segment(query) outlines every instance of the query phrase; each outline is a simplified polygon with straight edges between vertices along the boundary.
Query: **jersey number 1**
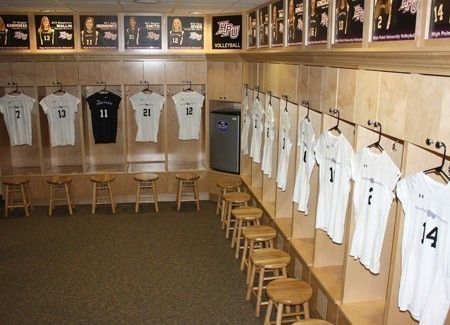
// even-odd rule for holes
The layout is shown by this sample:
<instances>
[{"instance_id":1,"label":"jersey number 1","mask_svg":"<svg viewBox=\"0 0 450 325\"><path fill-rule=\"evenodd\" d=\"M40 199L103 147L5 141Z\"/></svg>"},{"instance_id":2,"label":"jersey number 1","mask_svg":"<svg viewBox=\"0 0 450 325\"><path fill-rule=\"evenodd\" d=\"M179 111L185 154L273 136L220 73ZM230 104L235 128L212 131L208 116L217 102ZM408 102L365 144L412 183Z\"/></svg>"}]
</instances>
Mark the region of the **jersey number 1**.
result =
<instances>
[{"instance_id":1,"label":"jersey number 1","mask_svg":"<svg viewBox=\"0 0 450 325\"><path fill-rule=\"evenodd\" d=\"M332 183L334 182L335 174L335 169L334 171L333 167L330 167L330 182Z\"/></svg>"},{"instance_id":2,"label":"jersey number 1","mask_svg":"<svg viewBox=\"0 0 450 325\"><path fill-rule=\"evenodd\" d=\"M426 223L427 222L423 223L423 235L421 241L422 245L423 244L425 239L429 239L432 240L431 247L436 248L438 233L438 229L439 228L435 227L425 235L426 231Z\"/></svg>"}]
</instances>

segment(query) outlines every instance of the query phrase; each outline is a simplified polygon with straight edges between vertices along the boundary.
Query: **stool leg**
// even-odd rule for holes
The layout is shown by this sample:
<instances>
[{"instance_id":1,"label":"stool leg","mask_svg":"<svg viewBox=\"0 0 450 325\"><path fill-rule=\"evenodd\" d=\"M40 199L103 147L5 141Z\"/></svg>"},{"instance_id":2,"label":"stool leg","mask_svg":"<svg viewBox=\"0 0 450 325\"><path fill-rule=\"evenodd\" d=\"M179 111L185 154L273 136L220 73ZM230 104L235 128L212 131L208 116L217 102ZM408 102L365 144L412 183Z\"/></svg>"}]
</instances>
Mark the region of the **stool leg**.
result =
<instances>
[{"instance_id":1,"label":"stool leg","mask_svg":"<svg viewBox=\"0 0 450 325\"><path fill-rule=\"evenodd\" d=\"M197 210L198 212L200 208L199 203L199 197L197 181L196 179L194 182L194 193L196 204Z\"/></svg>"},{"instance_id":2,"label":"stool leg","mask_svg":"<svg viewBox=\"0 0 450 325\"><path fill-rule=\"evenodd\" d=\"M235 219L235 222L232 235L231 240L231 248L233 248L235 243L235 239L237 234L237 229L239 225L239 221L242 220L240 218L239 220Z\"/></svg>"},{"instance_id":3,"label":"stool leg","mask_svg":"<svg viewBox=\"0 0 450 325\"><path fill-rule=\"evenodd\" d=\"M269 242L269 246L270 248L274 248L274 243L273 239L270 239Z\"/></svg>"},{"instance_id":4,"label":"stool leg","mask_svg":"<svg viewBox=\"0 0 450 325\"><path fill-rule=\"evenodd\" d=\"M304 303L303 306L303 310L305 319L309 319L310 318L309 307L309 303L308 301Z\"/></svg>"},{"instance_id":5,"label":"stool leg","mask_svg":"<svg viewBox=\"0 0 450 325\"><path fill-rule=\"evenodd\" d=\"M116 210L115 212L115 206L114 197L112 189L112 186L110 182L108 182L108 189L110 200L111 205L113 214L115 214Z\"/></svg>"},{"instance_id":6,"label":"stool leg","mask_svg":"<svg viewBox=\"0 0 450 325\"><path fill-rule=\"evenodd\" d=\"M26 196L26 192L24 184L21 184L21 186L22 200L24 205L25 213L27 217L29 216L27 200Z\"/></svg>"},{"instance_id":7,"label":"stool leg","mask_svg":"<svg viewBox=\"0 0 450 325\"><path fill-rule=\"evenodd\" d=\"M284 305L280 303L278 303L277 314L276 321L276 325L280 325L282 324L281 321L282 321L283 309Z\"/></svg>"},{"instance_id":8,"label":"stool leg","mask_svg":"<svg viewBox=\"0 0 450 325\"><path fill-rule=\"evenodd\" d=\"M222 194L222 190L219 191L218 199L216 207L216 215L218 215L220 210L220 206Z\"/></svg>"},{"instance_id":9,"label":"stool leg","mask_svg":"<svg viewBox=\"0 0 450 325\"><path fill-rule=\"evenodd\" d=\"M256 303L255 316L258 317L259 317L260 313L260 309L262 297L263 285L264 278L265 272L265 267L261 267L260 270L258 285L257 294L257 299Z\"/></svg>"},{"instance_id":10,"label":"stool leg","mask_svg":"<svg viewBox=\"0 0 450 325\"><path fill-rule=\"evenodd\" d=\"M254 248L254 244L255 242L256 241L252 240L250 242L249 252L248 250L247 268L247 275L246 279L247 283L249 282L251 274L250 273L252 266L251 260L251 256L253 252Z\"/></svg>"},{"instance_id":11,"label":"stool leg","mask_svg":"<svg viewBox=\"0 0 450 325\"><path fill-rule=\"evenodd\" d=\"M53 204L53 184L50 184L50 193L49 202L48 215L51 216L52 216Z\"/></svg>"},{"instance_id":12,"label":"stool leg","mask_svg":"<svg viewBox=\"0 0 450 325\"><path fill-rule=\"evenodd\" d=\"M236 238L235 245L236 243L236 249L235 258L237 259L239 256L239 252L241 239L242 227L242 220L239 220L239 223Z\"/></svg>"},{"instance_id":13,"label":"stool leg","mask_svg":"<svg viewBox=\"0 0 450 325\"><path fill-rule=\"evenodd\" d=\"M242 271L244 270L245 258L246 260L248 245L248 240L246 237L244 240L244 246L241 260L240 269Z\"/></svg>"},{"instance_id":14,"label":"stool leg","mask_svg":"<svg viewBox=\"0 0 450 325\"><path fill-rule=\"evenodd\" d=\"M273 306L273 302L270 298L268 304L266 312L266 314L264 322L264 325L270 325L270 320Z\"/></svg>"},{"instance_id":15,"label":"stool leg","mask_svg":"<svg viewBox=\"0 0 450 325\"><path fill-rule=\"evenodd\" d=\"M154 200L155 207L155 211L157 212L159 211L158 204L158 200L156 184L153 180L152 183L152 188Z\"/></svg>"},{"instance_id":16,"label":"stool leg","mask_svg":"<svg viewBox=\"0 0 450 325\"><path fill-rule=\"evenodd\" d=\"M9 185L6 185L6 189L5 204L5 218L8 218L9 206L10 195L9 190Z\"/></svg>"},{"instance_id":17,"label":"stool leg","mask_svg":"<svg viewBox=\"0 0 450 325\"><path fill-rule=\"evenodd\" d=\"M27 199L27 205L29 205L31 210L33 210L33 206L31 200L31 196L29 191L28 184L26 184L25 187L25 191Z\"/></svg>"},{"instance_id":18,"label":"stool leg","mask_svg":"<svg viewBox=\"0 0 450 325\"><path fill-rule=\"evenodd\" d=\"M140 194L140 190L141 184L138 180L137 189L136 199L135 206L135 213L138 213L139 211Z\"/></svg>"},{"instance_id":19,"label":"stool leg","mask_svg":"<svg viewBox=\"0 0 450 325\"><path fill-rule=\"evenodd\" d=\"M227 218L226 233L226 237L228 240L229 236L230 226L231 220L231 216L232 204L230 201L228 204Z\"/></svg>"},{"instance_id":20,"label":"stool leg","mask_svg":"<svg viewBox=\"0 0 450 325\"><path fill-rule=\"evenodd\" d=\"M69 214L72 215L73 215L72 204L69 188L68 184L66 182L64 185L67 201L69 210Z\"/></svg>"},{"instance_id":21,"label":"stool leg","mask_svg":"<svg viewBox=\"0 0 450 325\"><path fill-rule=\"evenodd\" d=\"M223 201L221 215L222 226L222 230L225 229L226 221L226 214L228 207L228 202L224 200Z\"/></svg>"},{"instance_id":22,"label":"stool leg","mask_svg":"<svg viewBox=\"0 0 450 325\"><path fill-rule=\"evenodd\" d=\"M256 272L256 265L253 265L252 263L251 267L250 278L248 282L247 291L246 299L247 301L250 300L252 289L253 291L253 285Z\"/></svg>"},{"instance_id":23,"label":"stool leg","mask_svg":"<svg viewBox=\"0 0 450 325\"><path fill-rule=\"evenodd\" d=\"M182 185L183 187L182 182L182 180L179 180L178 183L177 201L177 210L180 211L181 205L181 199Z\"/></svg>"},{"instance_id":24,"label":"stool leg","mask_svg":"<svg viewBox=\"0 0 450 325\"><path fill-rule=\"evenodd\" d=\"M97 196L97 185L94 181L93 184L93 190L92 203L91 214L95 214L96 210Z\"/></svg>"}]
</instances>

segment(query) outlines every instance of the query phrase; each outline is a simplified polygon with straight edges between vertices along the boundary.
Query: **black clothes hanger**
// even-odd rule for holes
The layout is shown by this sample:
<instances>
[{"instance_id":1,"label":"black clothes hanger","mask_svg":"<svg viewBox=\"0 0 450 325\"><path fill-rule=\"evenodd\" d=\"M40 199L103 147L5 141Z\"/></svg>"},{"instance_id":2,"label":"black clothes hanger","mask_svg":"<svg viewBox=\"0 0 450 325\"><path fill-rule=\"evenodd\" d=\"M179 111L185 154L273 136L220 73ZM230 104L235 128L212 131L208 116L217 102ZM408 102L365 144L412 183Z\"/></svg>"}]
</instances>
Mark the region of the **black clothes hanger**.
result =
<instances>
[{"instance_id":1,"label":"black clothes hanger","mask_svg":"<svg viewBox=\"0 0 450 325\"><path fill-rule=\"evenodd\" d=\"M154 92L149 88L150 86L149 82L147 81L140 81L140 83L146 85L146 89L145 87L142 91L144 93L150 93L150 94Z\"/></svg>"},{"instance_id":2,"label":"black clothes hanger","mask_svg":"<svg viewBox=\"0 0 450 325\"><path fill-rule=\"evenodd\" d=\"M101 94L106 94L110 93L106 88L106 82L102 81L97 81L97 84L102 85L103 85L103 89L102 89L98 92Z\"/></svg>"},{"instance_id":3,"label":"black clothes hanger","mask_svg":"<svg viewBox=\"0 0 450 325\"><path fill-rule=\"evenodd\" d=\"M256 99L260 100L259 99L259 87L254 88L256 89L257 93Z\"/></svg>"},{"instance_id":4,"label":"black clothes hanger","mask_svg":"<svg viewBox=\"0 0 450 325\"><path fill-rule=\"evenodd\" d=\"M20 95L21 93L18 89L18 84L14 82L10 83L12 82L8 82L8 85L13 86L16 88L12 91L7 94L11 95Z\"/></svg>"},{"instance_id":5,"label":"black clothes hanger","mask_svg":"<svg viewBox=\"0 0 450 325\"><path fill-rule=\"evenodd\" d=\"M382 132L382 127L381 122L368 120L368 125L371 126L373 125L374 128L378 128L378 140L367 147L370 148L375 148L379 150L381 152L385 151L384 150L382 146L380 144Z\"/></svg>"},{"instance_id":6,"label":"black clothes hanger","mask_svg":"<svg viewBox=\"0 0 450 325\"><path fill-rule=\"evenodd\" d=\"M309 117L310 109L310 102L307 100L302 100L302 105L307 108L307 113L305 117L308 121L310 121Z\"/></svg>"},{"instance_id":7,"label":"black clothes hanger","mask_svg":"<svg viewBox=\"0 0 450 325\"><path fill-rule=\"evenodd\" d=\"M288 95L283 95L281 96L285 99L286 103L285 101L285 106L284 111L287 112L288 112Z\"/></svg>"},{"instance_id":8,"label":"black clothes hanger","mask_svg":"<svg viewBox=\"0 0 450 325\"><path fill-rule=\"evenodd\" d=\"M59 86L59 88L54 92L52 93L55 95L61 95L65 94L65 90L64 92L62 84L61 82L53 82L53 84Z\"/></svg>"},{"instance_id":9,"label":"black clothes hanger","mask_svg":"<svg viewBox=\"0 0 450 325\"><path fill-rule=\"evenodd\" d=\"M444 149L443 155L442 157L442 161L440 165L436 167L428 169L424 171L424 174L436 174L440 176L446 183L450 183L450 177L448 174L444 172L443 167L445 163L446 157L446 147L445 143L438 141L434 141L428 138L426 140L426 144L430 146L430 145L435 144L436 149L440 149L442 146Z\"/></svg>"},{"instance_id":10,"label":"black clothes hanger","mask_svg":"<svg viewBox=\"0 0 450 325\"><path fill-rule=\"evenodd\" d=\"M331 113L334 115L337 115L337 124L333 127L328 130L329 131L335 131L340 135L342 133L340 129L339 130L340 117L340 113L338 109L336 109L330 108L329 111Z\"/></svg>"},{"instance_id":11,"label":"black clothes hanger","mask_svg":"<svg viewBox=\"0 0 450 325\"><path fill-rule=\"evenodd\" d=\"M192 87L192 83L191 80L185 82L189 84L189 87L188 88L183 90L183 92L193 91Z\"/></svg>"},{"instance_id":12,"label":"black clothes hanger","mask_svg":"<svg viewBox=\"0 0 450 325\"><path fill-rule=\"evenodd\" d=\"M247 98L248 94L248 85L249 84L245 83L245 89L246 87L245 91L245 95Z\"/></svg>"},{"instance_id":13,"label":"black clothes hanger","mask_svg":"<svg viewBox=\"0 0 450 325\"><path fill-rule=\"evenodd\" d=\"M272 92L273 91L269 90L267 92L269 95L269 105L272 105Z\"/></svg>"}]
</instances>

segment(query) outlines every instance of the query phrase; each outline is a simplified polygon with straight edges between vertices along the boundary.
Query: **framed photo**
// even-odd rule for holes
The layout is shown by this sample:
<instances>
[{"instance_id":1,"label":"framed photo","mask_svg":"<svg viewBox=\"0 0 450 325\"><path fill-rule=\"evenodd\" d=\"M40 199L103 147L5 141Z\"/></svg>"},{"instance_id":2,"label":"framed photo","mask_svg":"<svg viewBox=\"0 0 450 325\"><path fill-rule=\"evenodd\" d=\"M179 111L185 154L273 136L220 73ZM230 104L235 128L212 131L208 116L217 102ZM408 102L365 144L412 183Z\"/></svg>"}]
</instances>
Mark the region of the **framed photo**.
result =
<instances>
[{"instance_id":1,"label":"framed photo","mask_svg":"<svg viewBox=\"0 0 450 325\"><path fill-rule=\"evenodd\" d=\"M231 16L212 16L212 49L242 49L242 15L235 15Z\"/></svg>"},{"instance_id":2,"label":"framed photo","mask_svg":"<svg viewBox=\"0 0 450 325\"><path fill-rule=\"evenodd\" d=\"M256 11L254 11L248 14L247 35L247 40L248 44L247 45L248 49L252 49L256 48L257 44L257 15Z\"/></svg>"},{"instance_id":3,"label":"framed photo","mask_svg":"<svg viewBox=\"0 0 450 325\"><path fill-rule=\"evenodd\" d=\"M0 49L30 49L29 34L29 30L28 15L0 15Z\"/></svg>"},{"instance_id":4,"label":"framed photo","mask_svg":"<svg viewBox=\"0 0 450 325\"><path fill-rule=\"evenodd\" d=\"M364 13L364 0L337 0L336 4L335 19L336 24L335 29L335 43L343 43L362 42L363 31Z\"/></svg>"},{"instance_id":5,"label":"framed photo","mask_svg":"<svg viewBox=\"0 0 450 325\"><path fill-rule=\"evenodd\" d=\"M109 16L103 15L80 15L80 43L82 49L118 49L118 18L114 15Z\"/></svg>"},{"instance_id":6,"label":"framed photo","mask_svg":"<svg viewBox=\"0 0 450 325\"><path fill-rule=\"evenodd\" d=\"M74 38L73 15L35 15L36 38L37 48L38 50L53 49L74 49Z\"/></svg>"},{"instance_id":7,"label":"framed photo","mask_svg":"<svg viewBox=\"0 0 450 325\"><path fill-rule=\"evenodd\" d=\"M280 47L284 45L284 0L279 1L275 2L271 5L271 47Z\"/></svg>"},{"instance_id":8,"label":"framed photo","mask_svg":"<svg viewBox=\"0 0 450 325\"><path fill-rule=\"evenodd\" d=\"M268 47L269 43L269 7L267 6L258 10L258 14L259 38L258 36L259 42L259 48L264 48Z\"/></svg>"},{"instance_id":9,"label":"framed photo","mask_svg":"<svg viewBox=\"0 0 450 325\"><path fill-rule=\"evenodd\" d=\"M308 0L310 5L309 8L309 25L308 44L327 44L328 26L329 19L328 14L329 4L329 0Z\"/></svg>"},{"instance_id":10,"label":"framed photo","mask_svg":"<svg viewBox=\"0 0 450 325\"><path fill-rule=\"evenodd\" d=\"M430 18L429 39L443 38L450 38L450 1L446 0L432 0Z\"/></svg>"},{"instance_id":11,"label":"framed photo","mask_svg":"<svg viewBox=\"0 0 450 325\"><path fill-rule=\"evenodd\" d=\"M304 28L304 7L303 0L288 0L287 17L287 42L288 46L302 45L303 32Z\"/></svg>"},{"instance_id":12,"label":"framed photo","mask_svg":"<svg viewBox=\"0 0 450 325\"><path fill-rule=\"evenodd\" d=\"M173 16L167 18L168 38L168 49L203 49L204 45L204 17L192 17L188 16L184 17L177 16Z\"/></svg>"},{"instance_id":13,"label":"framed photo","mask_svg":"<svg viewBox=\"0 0 450 325\"><path fill-rule=\"evenodd\" d=\"M124 15L124 41L125 49L129 50L134 49L161 49L161 16L140 16L138 15L134 16Z\"/></svg>"}]
</instances>

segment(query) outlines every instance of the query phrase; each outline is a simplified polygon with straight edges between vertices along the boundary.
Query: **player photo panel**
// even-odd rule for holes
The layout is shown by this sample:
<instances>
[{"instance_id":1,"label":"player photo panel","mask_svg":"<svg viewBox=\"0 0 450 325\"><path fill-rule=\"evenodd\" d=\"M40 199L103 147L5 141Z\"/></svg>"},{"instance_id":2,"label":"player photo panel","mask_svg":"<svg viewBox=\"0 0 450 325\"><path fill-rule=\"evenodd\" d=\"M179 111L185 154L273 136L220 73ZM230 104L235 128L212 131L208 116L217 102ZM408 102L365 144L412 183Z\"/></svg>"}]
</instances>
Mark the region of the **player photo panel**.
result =
<instances>
[{"instance_id":1,"label":"player photo panel","mask_svg":"<svg viewBox=\"0 0 450 325\"><path fill-rule=\"evenodd\" d=\"M450 38L450 0L433 0L431 6L430 21L430 25L429 38Z\"/></svg>"},{"instance_id":2,"label":"player photo panel","mask_svg":"<svg viewBox=\"0 0 450 325\"><path fill-rule=\"evenodd\" d=\"M284 42L284 1L277 1L271 5L271 47L279 47L283 46Z\"/></svg>"},{"instance_id":3,"label":"player photo panel","mask_svg":"<svg viewBox=\"0 0 450 325\"><path fill-rule=\"evenodd\" d=\"M258 15L259 37L259 48L264 48L268 47L269 43L269 7L267 6L258 10Z\"/></svg>"},{"instance_id":4,"label":"player photo panel","mask_svg":"<svg viewBox=\"0 0 450 325\"><path fill-rule=\"evenodd\" d=\"M124 16L124 37L125 49L131 50L134 49L161 49L161 16Z\"/></svg>"},{"instance_id":5,"label":"player photo panel","mask_svg":"<svg viewBox=\"0 0 450 325\"><path fill-rule=\"evenodd\" d=\"M364 0L337 0L336 4L335 19L335 43L344 43L361 42L362 40L363 27L364 17Z\"/></svg>"},{"instance_id":6,"label":"player photo panel","mask_svg":"<svg viewBox=\"0 0 450 325\"><path fill-rule=\"evenodd\" d=\"M118 49L118 29L117 16L80 15L80 43L82 49Z\"/></svg>"},{"instance_id":7,"label":"player photo panel","mask_svg":"<svg viewBox=\"0 0 450 325\"><path fill-rule=\"evenodd\" d=\"M328 25L329 19L328 15L329 0L308 0L310 5L309 10L309 31L308 40L309 44L327 44Z\"/></svg>"},{"instance_id":8,"label":"player photo panel","mask_svg":"<svg viewBox=\"0 0 450 325\"><path fill-rule=\"evenodd\" d=\"M247 38L248 46L246 46L250 49L252 49L256 48L257 38L257 12L255 11L248 14L247 33Z\"/></svg>"},{"instance_id":9,"label":"player photo panel","mask_svg":"<svg viewBox=\"0 0 450 325\"><path fill-rule=\"evenodd\" d=\"M0 49L30 49L29 36L29 32L28 15L0 15Z\"/></svg>"},{"instance_id":10,"label":"player photo panel","mask_svg":"<svg viewBox=\"0 0 450 325\"><path fill-rule=\"evenodd\" d=\"M167 21L168 35L168 49L203 49L204 43L204 17L186 17L174 16L172 17L168 17Z\"/></svg>"},{"instance_id":11,"label":"player photo panel","mask_svg":"<svg viewBox=\"0 0 450 325\"><path fill-rule=\"evenodd\" d=\"M74 42L73 35L74 31L73 26L73 16L69 15L35 15L36 36L37 50L46 49L74 49Z\"/></svg>"},{"instance_id":12,"label":"player photo panel","mask_svg":"<svg viewBox=\"0 0 450 325\"><path fill-rule=\"evenodd\" d=\"M303 36L304 24L304 7L303 0L288 0L287 17L287 38L288 46L297 45L301 45Z\"/></svg>"}]
</instances>

